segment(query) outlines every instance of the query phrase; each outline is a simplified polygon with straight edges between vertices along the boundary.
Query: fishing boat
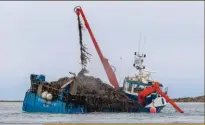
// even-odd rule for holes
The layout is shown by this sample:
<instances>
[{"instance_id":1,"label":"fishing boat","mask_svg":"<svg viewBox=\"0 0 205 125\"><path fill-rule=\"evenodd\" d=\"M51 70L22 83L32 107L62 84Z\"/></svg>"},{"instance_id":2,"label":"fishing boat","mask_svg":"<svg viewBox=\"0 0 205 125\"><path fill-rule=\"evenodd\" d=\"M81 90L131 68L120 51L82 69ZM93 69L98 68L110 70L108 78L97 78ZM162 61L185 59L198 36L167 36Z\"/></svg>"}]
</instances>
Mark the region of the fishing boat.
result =
<instances>
[{"instance_id":1,"label":"fishing boat","mask_svg":"<svg viewBox=\"0 0 205 125\"><path fill-rule=\"evenodd\" d=\"M102 63L109 80L110 84L114 87L114 95L121 91L124 95L120 94L118 95L126 98L127 102L119 100L112 102L116 98L112 98L106 97L107 98L97 97L94 95L88 95L76 94L77 88L75 82L72 81L75 79L61 79L60 82L64 81L59 90L51 86L50 83L46 82L45 75L30 74L31 86L26 93L23 103L22 110L26 112L39 112L60 113L64 113L69 114L78 113L101 112L159 112L165 107L168 102L178 111L183 114L183 111L167 96L167 91L163 92L162 89L163 85L156 81L149 80L150 72L146 71L144 66L142 64L143 60L146 56L145 54L135 53L135 60L134 67L137 69L138 73L135 77L126 77L123 84L123 88L119 86L117 79L107 59L103 55L93 34L82 8L78 6L74 9L79 21L79 15L81 15L95 47L99 57ZM80 39L82 41L82 34L80 29L79 31ZM81 27L81 23L79 22L78 23L79 30ZM106 104L103 108L102 103ZM93 106L89 104L92 102ZM74 78L76 78L74 73ZM146 72L149 74L144 73Z\"/></svg>"},{"instance_id":2,"label":"fishing boat","mask_svg":"<svg viewBox=\"0 0 205 125\"><path fill-rule=\"evenodd\" d=\"M152 71L148 71L143 64L144 60L145 57L146 59L146 54L140 54L139 52L135 52L135 56L134 65L133 63L134 69L135 67L137 71L134 77L126 77L123 83L123 92L130 98L134 100L138 100L138 96L140 92L146 88L151 87L152 87L155 82L156 81L150 80L150 78ZM166 99L156 92L151 92L145 97L144 106L146 109L150 109L150 108L154 107L156 108L156 112L160 112L167 104L167 103ZM167 86L164 90L164 93L167 94L168 90ZM163 89L163 85L161 84L159 84L160 89Z\"/></svg>"}]
</instances>

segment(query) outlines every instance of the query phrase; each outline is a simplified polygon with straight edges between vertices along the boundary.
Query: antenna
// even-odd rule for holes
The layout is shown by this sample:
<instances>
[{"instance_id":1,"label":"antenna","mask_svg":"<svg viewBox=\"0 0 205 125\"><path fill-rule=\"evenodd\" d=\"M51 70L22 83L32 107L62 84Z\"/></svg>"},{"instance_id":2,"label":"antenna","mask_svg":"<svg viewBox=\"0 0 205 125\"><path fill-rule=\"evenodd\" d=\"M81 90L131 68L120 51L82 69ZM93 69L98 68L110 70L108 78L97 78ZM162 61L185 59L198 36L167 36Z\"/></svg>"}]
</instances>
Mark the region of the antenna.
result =
<instances>
[{"instance_id":1,"label":"antenna","mask_svg":"<svg viewBox=\"0 0 205 125\"><path fill-rule=\"evenodd\" d=\"M140 52L140 47L141 35L141 31L140 33L139 43L138 50L139 54Z\"/></svg>"},{"instance_id":2,"label":"antenna","mask_svg":"<svg viewBox=\"0 0 205 125\"><path fill-rule=\"evenodd\" d=\"M146 41L146 37L144 35L144 42L142 50L143 53L144 50Z\"/></svg>"}]
</instances>

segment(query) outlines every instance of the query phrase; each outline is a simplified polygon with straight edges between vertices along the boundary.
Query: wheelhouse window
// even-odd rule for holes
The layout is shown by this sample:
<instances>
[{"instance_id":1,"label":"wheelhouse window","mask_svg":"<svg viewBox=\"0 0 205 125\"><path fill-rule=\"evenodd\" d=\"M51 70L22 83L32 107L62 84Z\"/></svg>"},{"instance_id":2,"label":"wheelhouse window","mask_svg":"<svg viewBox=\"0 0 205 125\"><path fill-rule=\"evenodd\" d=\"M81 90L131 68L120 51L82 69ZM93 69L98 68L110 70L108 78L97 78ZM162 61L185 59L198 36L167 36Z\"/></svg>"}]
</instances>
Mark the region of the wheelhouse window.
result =
<instances>
[{"instance_id":1,"label":"wheelhouse window","mask_svg":"<svg viewBox=\"0 0 205 125\"><path fill-rule=\"evenodd\" d=\"M134 93L138 93L143 90L143 87L139 86L136 86L134 89Z\"/></svg>"},{"instance_id":2,"label":"wheelhouse window","mask_svg":"<svg viewBox=\"0 0 205 125\"><path fill-rule=\"evenodd\" d=\"M128 84L128 91L131 92L132 90L132 84Z\"/></svg>"}]
</instances>

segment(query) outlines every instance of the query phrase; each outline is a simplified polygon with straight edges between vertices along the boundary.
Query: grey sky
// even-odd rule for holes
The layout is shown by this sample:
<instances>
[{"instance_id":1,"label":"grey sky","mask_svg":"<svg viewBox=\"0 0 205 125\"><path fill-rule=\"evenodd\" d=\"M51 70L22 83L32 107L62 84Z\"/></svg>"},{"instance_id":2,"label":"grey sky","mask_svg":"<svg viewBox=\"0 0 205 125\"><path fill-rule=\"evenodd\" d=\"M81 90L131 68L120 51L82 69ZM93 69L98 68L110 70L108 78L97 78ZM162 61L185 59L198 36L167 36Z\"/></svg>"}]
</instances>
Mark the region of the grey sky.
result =
<instances>
[{"instance_id":1,"label":"grey sky","mask_svg":"<svg viewBox=\"0 0 205 125\"><path fill-rule=\"evenodd\" d=\"M99 2L70 2L56 1L50 2L46 1L42 2L33 1L25 2L2 2L0 4L0 51L1 62L0 69L0 82L1 88L0 95L0 99L23 99L24 95L30 84L29 77L30 73L45 74L48 81L55 80L61 77L69 76L69 71L78 72L81 66L80 64L77 22L77 18L73 10L75 6L81 5L83 9L104 55L109 59L110 63L117 68L116 74L119 82L122 82L125 76L134 74L134 70L132 66L134 57L134 52L138 50L138 43L140 31L146 38L146 43L144 46L144 51L147 55L145 62L147 68L157 72L153 75L153 79L157 80L169 87L169 94L171 97L184 96L195 96L204 94L204 55L203 51L204 47L204 2L170 2L133 2L107 2L103 1ZM108 81L104 70L86 29L84 32L84 40L92 56L91 64L89 64L90 74L97 76L106 81Z\"/></svg>"}]
</instances>

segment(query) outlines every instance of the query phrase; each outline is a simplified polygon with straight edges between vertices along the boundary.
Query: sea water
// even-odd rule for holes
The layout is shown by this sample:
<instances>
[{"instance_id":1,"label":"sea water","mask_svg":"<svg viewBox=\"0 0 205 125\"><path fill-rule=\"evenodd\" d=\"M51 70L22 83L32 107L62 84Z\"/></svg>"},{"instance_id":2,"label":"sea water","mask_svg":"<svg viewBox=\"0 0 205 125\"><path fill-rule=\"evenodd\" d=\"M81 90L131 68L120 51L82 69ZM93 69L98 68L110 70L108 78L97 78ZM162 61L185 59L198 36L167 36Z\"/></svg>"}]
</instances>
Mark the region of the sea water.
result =
<instances>
[{"instance_id":1,"label":"sea water","mask_svg":"<svg viewBox=\"0 0 205 125\"><path fill-rule=\"evenodd\" d=\"M160 113L150 114L152 113L97 113L99 112L84 114L60 114L38 113L26 113L21 110L22 106L22 102L0 102L0 123L2 124L13 123L17 123L21 124L26 123L38 124L47 123L204 123L204 103L177 103L178 105L185 113L182 114L177 112L176 111L172 106L168 104Z\"/></svg>"}]
</instances>

